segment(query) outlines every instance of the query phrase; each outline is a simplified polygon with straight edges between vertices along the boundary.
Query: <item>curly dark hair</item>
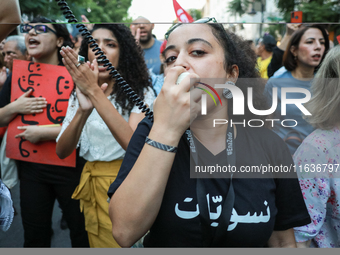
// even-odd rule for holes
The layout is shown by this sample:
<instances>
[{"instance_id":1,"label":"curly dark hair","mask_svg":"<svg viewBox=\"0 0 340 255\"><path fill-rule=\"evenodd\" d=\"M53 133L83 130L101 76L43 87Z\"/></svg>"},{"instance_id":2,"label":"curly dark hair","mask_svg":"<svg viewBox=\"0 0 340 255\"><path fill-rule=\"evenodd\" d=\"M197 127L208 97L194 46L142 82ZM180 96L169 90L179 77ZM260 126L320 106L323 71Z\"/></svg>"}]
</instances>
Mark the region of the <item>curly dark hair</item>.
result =
<instances>
[{"instance_id":1,"label":"curly dark hair","mask_svg":"<svg viewBox=\"0 0 340 255\"><path fill-rule=\"evenodd\" d=\"M68 46L72 48L74 47L74 45L72 41L68 30L65 24L56 23L56 21L54 20L49 19L43 16L37 16L29 23L51 23L54 28L56 32L56 36L58 37L62 37L64 40L62 47L65 46L64 47ZM60 53L61 47L59 48L58 49L58 56L59 64L62 64L62 57Z\"/></svg>"},{"instance_id":2,"label":"curly dark hair","mask_svg":"<svg viewBox=\"0 0 340 255\"><path fill-rule=\"evenodd\" d=\"M118 41L119 47L119 61L116 69L130 86L135 93L143 100L144 98L144 89L149 87L152 91L151 83L151 79L149 76L148 70L143 57L143 51L139 45L137 45L135 39L128 28L122 24L95 24L93 28L92 32L100 28L107 29L111 31ZM116 107L121 106L124 115L124 110L126 110L130 113L135 104L127 99L129 99L122 89L121 90L115 81L111 95L115 95ZM88 60L88 51L89 47L87 41L83 40L78 53L83 56Z\"/></svg>"},{"instance_id":3,"label":"curly dark hair","mask_svg":"<svg viewBox=\"0 0 340 255\"><path fill-rule=\"evenodd\" d=\"M224 68L228 74L233 70L232 66L237 65L239 69L239 75L235 85L240 88L245 97L244 104L244 115L233 115L233 98L228 100L228 117L236 121L250 120L254 118L264 120L267 116L253 114L249 109L247 104L248 92L248 88L252 88L253 94L253 107L258 110L268 110L267 98L264 96L263 92L265 84L263 78L262 80L256 67L257 63L257 56L247 41L233 33L223 28L222 24L216 23L206 23L211 29L213 34L223 49L224 53ZM266 127L269 127L268 122L264 122ZM185 23L177 25L179 26Z\"/></svg>"},{"instance_id":4,"label":"curly dark hair","mask_svg":"<svg viewBox=\"0 0 340 255\"><path fill-rule=\"evenodd\" d=\"M232 71L232 66L237 65L239 69L239 75L235 85L241 89L245 98L244 103L245 115L233 115L233 100L235 99L228 100L228 116L235 121L249 120L255 118L264 120L267 116L259 116L252 113L247 106L248 88L252 88L253 94L253 105L256 110L264 110L268 109L267 104L267 98L263 95L264 83L256 67L257 63L257 57L247 41L233 33L223 28L220 24L212 23L206 23L211 27L213 35L214 35L224 50L224 68L228 73Z\"/></svg>"}]
</instances>

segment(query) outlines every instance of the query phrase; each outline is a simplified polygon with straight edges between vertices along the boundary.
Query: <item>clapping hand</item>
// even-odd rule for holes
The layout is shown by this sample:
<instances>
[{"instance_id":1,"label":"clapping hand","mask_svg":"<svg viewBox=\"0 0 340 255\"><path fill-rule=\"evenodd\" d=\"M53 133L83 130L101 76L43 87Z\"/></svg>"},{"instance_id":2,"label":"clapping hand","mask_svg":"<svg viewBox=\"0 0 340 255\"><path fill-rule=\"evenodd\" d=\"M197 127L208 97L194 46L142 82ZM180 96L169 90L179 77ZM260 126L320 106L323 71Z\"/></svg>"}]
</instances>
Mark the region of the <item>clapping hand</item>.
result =
<instances>
[{"instance_id":1,"label":"clapping hand","mask_svg":"<svg viewBox=\"0 0 340 255\"><path fill-rule=\"evenodd\" d=\"M95 59L91 65L89 62L79 65L78 58L78 54L72 49L68 47L62 47L62 49L60 52L63 57L62 61L72 77L76 85L83 94L88 96L94 92L95 90L99 88L98 83L98 77L99 73L97 60Z\"/></svg>"},{"instance_id":2,"label":"clapping hand","mask_svg":"<svg viewBox=\"0 0 340 255\"><path fill-rule=\"evenodd\" d=\"M79 105L81 110L86 112L88 111L92 111L93 107L93 105L91 101L87 96L82 93L78 87L76 87L76 94L78 99ZM108 86L108 85L109 84L105 83L101 85L101 88L104 93Z\"/></svg>"}]
</instances>

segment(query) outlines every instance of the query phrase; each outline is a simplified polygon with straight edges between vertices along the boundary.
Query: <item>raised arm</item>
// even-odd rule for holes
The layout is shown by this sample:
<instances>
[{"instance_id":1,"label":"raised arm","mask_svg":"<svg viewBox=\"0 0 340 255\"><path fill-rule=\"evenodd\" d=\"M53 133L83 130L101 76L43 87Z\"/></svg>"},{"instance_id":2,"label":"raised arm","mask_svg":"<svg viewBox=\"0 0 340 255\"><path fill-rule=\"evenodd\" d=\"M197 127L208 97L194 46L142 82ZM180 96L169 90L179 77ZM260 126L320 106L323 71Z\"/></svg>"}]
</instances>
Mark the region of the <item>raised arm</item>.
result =
<instances>
[{"instance_id":1,"label":"raised arm","mask_svg":"<svg viewBox=\"0 0 340 255\"><path fill-rule=\"evenodd\" d=\"M123 118L104 93L98 83L98 65L95 59L91 71L91 68L87 65L82 65L77 68L76 66L78 62L76 52L70 48L63 48L61 52L63 57L63 62L70 73L80 91L89 98L95 108L108 127L114 137L125 151L129 143L137 123L144 118L144 114L131 114L130 118L128 122Z\"/></svg>"},{"instance_id":2,"label":"raised arm","mask_svg":"<svg viewBox=\"0 0 340 255\"><path fill-rule=\"evenodd\" d=\"M88 65L82 65L77 68L76 66L78 62L77 57L77 53L70 48L63 48L61 52L65 66L70 73L74 81L83 94L87 96L90 100L95 108L110 130L117 142L121 145L125 151L129 143L134 130L132 128L128 122L123 118L107 97L103 92L98 84L98 65L95 59L92 67L93 71L91 69ZM139 119L142 120L144 115L145 114L139 114ZM137 116L134 116L133 119Z\"/></svg>"},{"instance_id":3,"label":"raised arm","mask_svg":"<svg viewBox=\"0 0 340 255\"><path fill-rule=\"evenodd\" d=\"M303 24L299 24L289 23L286 26L286 31L283 37L279 46L277 47L283 51L285 51L287 47L289 41L290 41L292 34Z\"/></svg>"},{"instance_id":4,"label":"raised arm","mask_svg":"<svg viewBox=\"0 0 340 255\"><path fill-rule=\"evenodd\" d=\"M59 138L56 148L56 152L59 158L63 159L70 155L76 147L80 138L82 130L85 124L93 109L93 106L90 100L84 95L80 92L78 88L76 88L77 96L80 105L72 119L67 125L67 128L63 132ZM69 111L70 107L69 105L66 120L71 113ZM72 104L73 98L72 95L69 104ZM75 107L75 105L71 105L71 107Z\"/></svg>"},{"instance_id":5,"label":"raised arm","mask_svg":"<svg viewBox=\"0 0 340 255\"><path fill-rule=\"evenodd\" d=\"M0 0L0 7L1 5L0 12L0 41L1 41L6 38L9 33L15 29L15 27L19 25L21 21L21 15L20 11L19 2L18 0Z\"/></svg>"},{"instance_id":6,"label":"raised arm","mask_svg":"<svg viewBox=\"0 0 340 255\"><path fill-rule=\"evenodd\" d=\"M109 213L112 223L112 232L115 239L122 247L129 247L146 233L150 228L154 222L158 214L162 201L165 189L171 169L175 157L175 153L170 152L159 149L145 143L138 157L139 152L127 151L127 155L132 153L138 158L124 181L113 195L110 202ZM175 82L180 73L185 70L181 67L175 67L169 71L166 81L154 105L154 123L149 134L140 135L138 135L138 129L135 136L139 143L143 143L146 135L151 139L157 142L170 146L177 146L182 135L189 125L190 117L190 113L195 114L194 111L190 112L190 106L195 107L194 103L190 104L190 78L198 77L193 74L185 78L180 85L176 86ZM131 147L132 149L137 141L131 140Z\"/></svg>"}]
</instances>

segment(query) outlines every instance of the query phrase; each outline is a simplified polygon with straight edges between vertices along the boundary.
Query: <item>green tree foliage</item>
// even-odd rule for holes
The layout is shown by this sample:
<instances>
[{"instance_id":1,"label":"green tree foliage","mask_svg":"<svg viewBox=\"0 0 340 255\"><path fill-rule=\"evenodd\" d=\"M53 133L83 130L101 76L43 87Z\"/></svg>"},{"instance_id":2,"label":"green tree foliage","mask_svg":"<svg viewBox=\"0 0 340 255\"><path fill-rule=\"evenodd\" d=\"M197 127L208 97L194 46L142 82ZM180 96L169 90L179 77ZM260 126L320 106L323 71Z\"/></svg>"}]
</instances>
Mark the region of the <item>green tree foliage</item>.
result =
<instances>
[{"instance_id":1,"label":"green tree foliage","mask_svg":"<svg viewBox=\"0 0 340 255\"><path fill-rule=\"evenodd\" d=\"M284 20L287 22L290 22L291 11L297 10L303 12L303 22L340 22L340 0L302 0L298 1L290 0L276 0L278 5L279 10L281 11L284 16Z\"/></svg>"},{"instance_id":2,"label":"green tree foliage","mask_svg":"<svg viewBox=\"0 0 340 255\"><path fill-rule=\"evenodd\" d=\"M202 18L202 14L201 10L195 9L189 9L188 12L193 19L196 20L200 19Z\"/></svg>"},{"instance_id":3,"label":"green tree foliage","mask_svg":"<svg viewBox=\"0 0 340 255\"><path fill-rule=\"evenodd\" d=\"M294 10L295 2L295 0L276 0L277 4L277 6L280 11L283 15L284 16L284 20L289 22L290 20L290 12Z\"/></svg>"},{"instance_id":4,"label":"green tree foliage","mask_svg":"<svg viewBox=\"0 0 340 255\"><path fill-rule=\"evenodd\" d=\"M90 22L121 22L125 21L128 17L127 13L128 9L131 5L132 0L67 0L67 2L78 21L81 21L81 16L82 14L86 15ZM28 15L28 19L31 19L36 16L39 15L45 16L51 19L65 20L64 19L61 9L60 8L55 0L30 0L32 1L24 0L19 0L21 10L22 14Z\"/></svg>"},{"instance_id":5,"label":"green tree foliage","mask_svg":"<svg viewBox=\"0 0 340 255\"><path fill-rule=\"evenodd\" d=\"M90 11L85 14L91 22L121 22L128 21L128 15L127 13L128 9L131 5L132 0L91 0L90 4L88 6L87 10Z\"/></svg>"},{"instance_id":6,"label":"green tree foliage","mask_svg":"<svg viewBox=\"0 0 340 255\"><path fill-rule=\"evenodd\" d=\"M286 22L290 22L291 11L296 10L303 12L303 22L326 23L340 23L340 0L302 0L298 1L290 0L276 0L279 8L283 15ZM340 34L340 28L339 24L333 24L327 29L330 31L335 31L335 37ZM334 40L334 43L337 44L337 40Z\"/></svg>"},{"instance_id":7,"label":"green tree foliage","mask_svg":"<svg viewBox=\"0 0 340 255\"><path fill-rule=\"evenodd\" d=\"M246 13L247 10L249 5L252 2L249 0L233 0L229 3L228 7L228 11L232 13L234 15L239 14L237 15L241 16Z\"/></svg>"},{"instance_id":8,"label":"green tree foliage","mask_svg":"<svg viewBox=\"0 0 340 255\"><path fill-rule=\"evenodd\" d=\"M282 35L281 36L285 33L285 26L286 28L285 24L281 24L283 23L279 24L270 24L265 28L264 29L265 32L270 34L271 35L277 40L279 39L278 36L278 35Z\"/></svg>"},{"instance_id":9,"label":"green tree foliage","mask_svg":"<svg viewBox=\"0 0 340 255\"><path fill-rule=\"evenodd\" d=\"M52 19L64 20L62 12L60 8L55 0L37 0L31 1L23 0L19 0L19 2L22 14L27 15L29 20L36 16L40 15L45 16ZM67 2L75 16L79 20L81 14L84 14L86 7L91 0L68 0Z\"/></svg>"},{"instance_id":10,"label":"green tree foliage","mask_svg":"<svg viewBox=\"0 0 340 255\"><path fill-rule=\"evenodd\" d=\"M340 0L276 0L277 6L280 11L283 15L285 21L290 23L291 11L297 10L303 12L303 22L340 22ZM228 7L228 11L234 15L239 14L240 16L244 14L247 10L249 5L253 2L249 0L232 0ZM262 0L255 0L255 2L259 2Z\"/></svg>"}]
</instances>

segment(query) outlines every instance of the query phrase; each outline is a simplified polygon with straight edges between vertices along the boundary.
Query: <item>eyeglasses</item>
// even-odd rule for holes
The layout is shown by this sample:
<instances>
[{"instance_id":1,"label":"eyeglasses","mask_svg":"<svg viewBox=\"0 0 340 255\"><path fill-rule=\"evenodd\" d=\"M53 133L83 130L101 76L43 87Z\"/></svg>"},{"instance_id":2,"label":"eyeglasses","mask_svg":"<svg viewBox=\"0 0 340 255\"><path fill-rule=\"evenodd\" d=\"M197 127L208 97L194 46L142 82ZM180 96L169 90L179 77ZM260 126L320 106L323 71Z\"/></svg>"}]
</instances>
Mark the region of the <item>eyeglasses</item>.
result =
<instances>
[{"instance_id":1,"label":"eyeglasses","mask_svg":"<svg viewBox=\"0 0 340 255\"><path fill-rule=\"evenodd\" d=\"M212 22L220 25L220 26L224 31L224 28L222 24L217 22L215 18L214 17L208 18L210 17L205 17L207 18L203 18L195 21L192 23L207 23ZM184 23L178 23L176 24L175 24L167 31L165 35L165 39L168 40L168 38L171 32L173 32L176 28L182 24Z\"/></svg>"},{"instance_id":2,"label":"eyeglasses","mask_svg":"<svg viewBox=\"0 0 340 255\"><path fill-rule=\"evenodd\" d=\"M29 33L30 30L34 29L37 34L46 33L49 31L50 31L57 35L56 31L53 30L46 25L44 25L42 24L33 26L28 24L21 24L20 27L20 32L23 33Z\"/></svg>"}]
</instances>

